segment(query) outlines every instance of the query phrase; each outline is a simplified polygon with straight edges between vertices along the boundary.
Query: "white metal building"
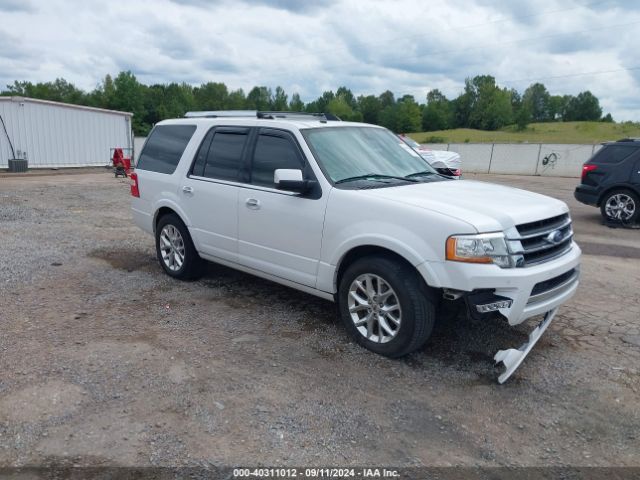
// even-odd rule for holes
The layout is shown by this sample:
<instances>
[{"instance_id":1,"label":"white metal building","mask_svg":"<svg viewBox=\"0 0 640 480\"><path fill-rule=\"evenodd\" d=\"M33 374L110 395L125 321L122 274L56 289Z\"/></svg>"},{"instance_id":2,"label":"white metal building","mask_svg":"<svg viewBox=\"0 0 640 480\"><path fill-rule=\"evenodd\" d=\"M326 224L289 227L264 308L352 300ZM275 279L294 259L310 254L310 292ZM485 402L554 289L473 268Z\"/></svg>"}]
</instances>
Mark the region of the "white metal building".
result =
<instances>
[{"instance_id":1,"label":"white metal building","mask_svg":"<svg viewBox=\"0 0 640 480\"><path fill-rule=\"evenodd\" d=\"M111 160L111 149L118 147L125 149L133 149L133 142L130 113L21 97L0 97L0 168L7 168L9 158L27 158L29 168L47 168L107 165ZM125 151L125 156L131 152Z\"/></svg>"}]
</instances>

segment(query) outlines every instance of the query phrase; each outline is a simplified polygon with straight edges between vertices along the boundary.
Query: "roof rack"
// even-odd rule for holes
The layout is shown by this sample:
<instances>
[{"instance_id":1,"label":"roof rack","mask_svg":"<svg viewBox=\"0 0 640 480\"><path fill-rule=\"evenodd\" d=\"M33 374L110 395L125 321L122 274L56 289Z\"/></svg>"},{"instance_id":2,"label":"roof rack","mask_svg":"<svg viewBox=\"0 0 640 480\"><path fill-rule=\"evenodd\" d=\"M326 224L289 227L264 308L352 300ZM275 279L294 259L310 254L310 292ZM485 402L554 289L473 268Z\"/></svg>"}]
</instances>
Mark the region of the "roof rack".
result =
<instances>
[{"instance_id":1,"label":"roof rack","mask_svg":"<svg viewBox=\"0 0 640 480\"><path fill-rule=\"evenodd\" d=\"M218 111L192 111L188 112L183 116L186 118L194 118L203 117L208 118L231 117L256 117L258 113L256 110L222 110Z\"/></svg>"},{"instance_id":2,"label":"roof rack","mask_svg":"<svg viewBox=\"0 0 640 480\"><path fill-rule=\"evenodd\" d=\"M222 110L218 111L195 111L187 112L183 117L188 118L236 118L240 117L244 118L273 119L317 119L321 121L342 121L338 116L328 113L314 113L286 111L267 111L245 110Z\"/></svg>"}]
</instances>

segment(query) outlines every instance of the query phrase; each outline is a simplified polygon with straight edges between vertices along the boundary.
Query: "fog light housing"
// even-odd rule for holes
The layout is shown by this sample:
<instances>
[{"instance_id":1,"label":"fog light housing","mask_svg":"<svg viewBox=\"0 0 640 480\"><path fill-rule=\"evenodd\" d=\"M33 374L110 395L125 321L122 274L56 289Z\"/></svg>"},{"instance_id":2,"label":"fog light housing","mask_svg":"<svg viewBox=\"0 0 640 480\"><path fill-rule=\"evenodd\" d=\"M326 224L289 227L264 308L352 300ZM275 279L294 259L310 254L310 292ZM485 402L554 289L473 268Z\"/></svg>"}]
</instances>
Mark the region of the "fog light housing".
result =
<instances>
[{"instance_id":1,"label":"fog light housing","mask_svg":"<svg viewBox=\"0 0 640 480\"><path fill-rule=\"evenodd\" d=\"M476 310L480 313L487 313L499 310L505 308L510 308L513 302L510 298L506 300L502 300L486 304L476 305Z\"/></svg>"},{"instance_id":2,"label":"fog light housing","mask_svg":"<svg viewBox=\"0 0 640 480\"><path fill-rule=\"evenodd\" d=\"M470 317L475 320L485 320L497 316L501 316L500 310L509 308L514 304L511 298L495 294L495 290L476 290L464 296L467 307L467 311Z\"/></svg>"}]
</instances>

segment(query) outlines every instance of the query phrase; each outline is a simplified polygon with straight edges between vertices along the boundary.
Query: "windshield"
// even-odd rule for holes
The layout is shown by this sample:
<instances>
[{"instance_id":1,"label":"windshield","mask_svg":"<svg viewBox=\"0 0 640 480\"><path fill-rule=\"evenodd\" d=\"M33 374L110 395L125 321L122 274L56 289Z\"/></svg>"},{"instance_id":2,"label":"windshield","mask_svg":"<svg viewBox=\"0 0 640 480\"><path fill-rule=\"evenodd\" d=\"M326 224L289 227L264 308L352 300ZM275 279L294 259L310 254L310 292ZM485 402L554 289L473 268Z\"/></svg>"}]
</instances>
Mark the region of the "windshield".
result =
<instances>
[{"instance_id":1,"label":"windshield","mask_svg":"<svg viewBox=\"0 0 640 480\"><path fill-rule=\"evenodd\" d=\"M301 131L324 172L334 182L357 177L379 176L404 177L420 173L429 174L436 173L425 160L402 140L385 128L354 126L352 127L331 127L307 129Z\"/></svg>"}]
</instances>

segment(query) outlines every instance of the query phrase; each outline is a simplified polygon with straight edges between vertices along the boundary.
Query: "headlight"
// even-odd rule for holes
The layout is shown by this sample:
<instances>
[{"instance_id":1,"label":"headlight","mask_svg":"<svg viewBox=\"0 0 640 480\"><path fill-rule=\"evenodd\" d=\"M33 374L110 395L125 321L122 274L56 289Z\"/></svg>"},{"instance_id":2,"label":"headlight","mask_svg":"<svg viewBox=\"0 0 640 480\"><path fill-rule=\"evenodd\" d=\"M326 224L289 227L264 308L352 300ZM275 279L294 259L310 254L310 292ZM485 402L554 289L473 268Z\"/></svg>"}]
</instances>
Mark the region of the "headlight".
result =
<instances>
[{"instance_id":1,"label":"headlight","mask_svg":"<svg viewBox=\"0 0 640 480\"><path fill-rule=\"evenodd\" d=\"M493 263L503 268L509 268L513 266L512 261L507 245L504 234L500 232L498 233L492 233L473 235L455 235L448 238L446 244L446 259L452 261L489 264Z\"/></svg>"}]
</instances>

